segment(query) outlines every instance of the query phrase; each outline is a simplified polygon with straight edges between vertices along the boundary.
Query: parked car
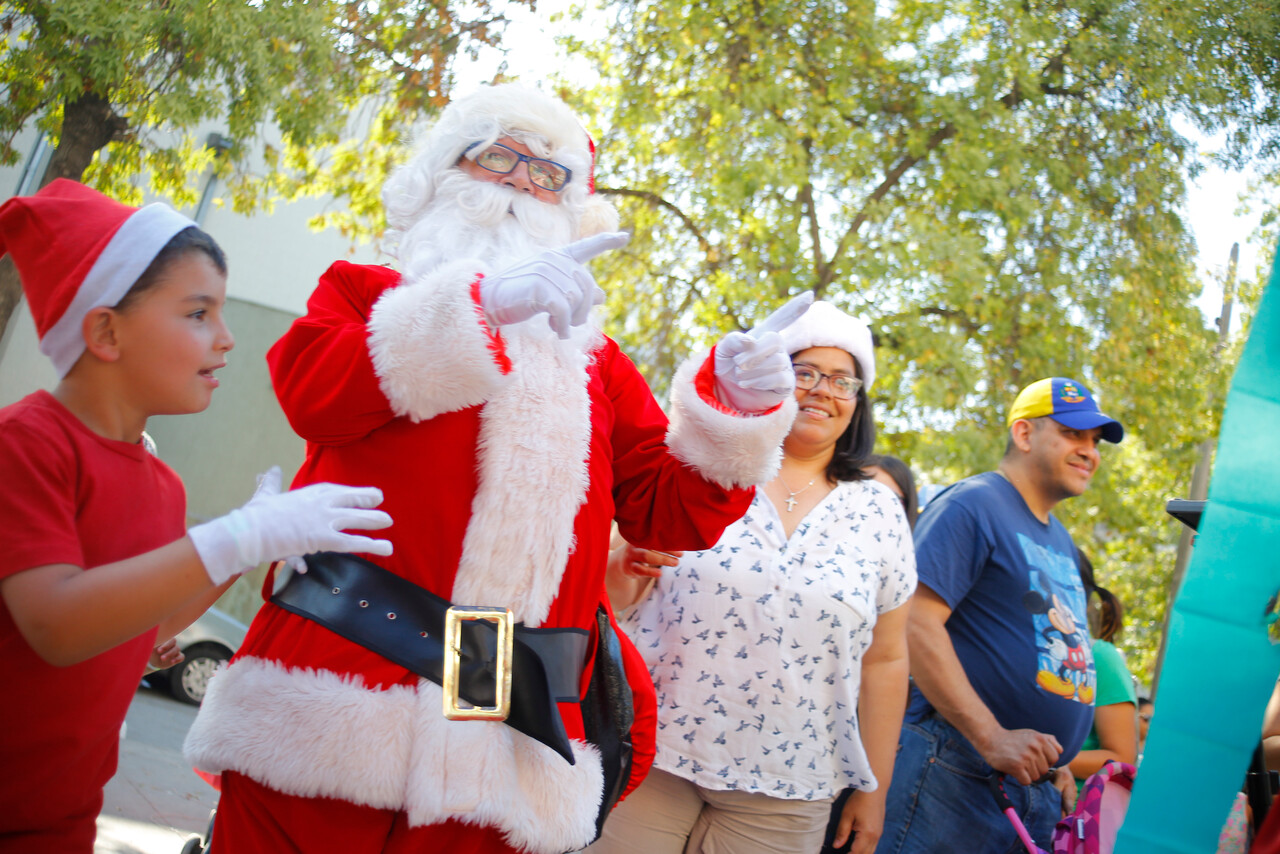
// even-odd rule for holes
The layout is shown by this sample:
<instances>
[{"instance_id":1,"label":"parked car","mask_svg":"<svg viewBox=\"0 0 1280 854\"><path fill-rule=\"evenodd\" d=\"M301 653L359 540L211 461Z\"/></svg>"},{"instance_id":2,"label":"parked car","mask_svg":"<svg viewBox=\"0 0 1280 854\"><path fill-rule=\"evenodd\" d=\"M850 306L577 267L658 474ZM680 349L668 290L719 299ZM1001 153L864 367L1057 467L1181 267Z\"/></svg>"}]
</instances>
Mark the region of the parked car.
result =
<instances>
[{"instance_id":1,"label":"parked car","mask_svg":"<svg viewBox=\"0 0 1280 854\"><path fill-rule=\"evenodd\" d=\"M185 703L199 705L203 699L210 678L218 667L232 657L247 633L248 626L216 608L210 608L189 627L177 635L178 648L184 653L184 660L170 668L146 675L147 682L155 687L167 686L173 697Z\"/></svg>"}]
</instances>

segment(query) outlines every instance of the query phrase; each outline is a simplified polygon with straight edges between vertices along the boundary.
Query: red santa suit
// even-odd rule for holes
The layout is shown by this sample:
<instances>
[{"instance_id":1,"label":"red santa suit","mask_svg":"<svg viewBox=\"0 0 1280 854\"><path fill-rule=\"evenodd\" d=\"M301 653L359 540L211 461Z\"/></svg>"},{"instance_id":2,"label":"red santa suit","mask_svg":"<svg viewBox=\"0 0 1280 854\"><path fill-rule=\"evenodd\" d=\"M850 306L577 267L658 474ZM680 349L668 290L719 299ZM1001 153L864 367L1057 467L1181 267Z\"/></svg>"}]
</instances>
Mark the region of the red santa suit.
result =
<instances>
[{"instance_id":1,"label":"red santa suit","mask_svg":"<svg viewBox=\"0 0 1280 854\"><path fill-rule=\"evenodd\" d=\"M508 607L528 627L572 627L592 631L603 594L611 519L629 541L675 549L707 548L749 507L752 484L767 481L777 469L780 443L794 416L794 400L760 417L744 417L719 408L710 394L710 358L691 360L674 378L671 424L632 363L607 336L584 325L567 341L494 332L478 307L478 284L486 271L478 262L457 260L410 284L389 268L336 263L323 277L306 312L267 355L276 392L294 429L307 440L307 458L294 484L327 481L380 487L395 525L384 532L396 551L376 563L456 604ZM585 741L579 704L558 705L575 754L575 764L503 723L446 720L439 686L305 619L266 603L232 664L214 679L187 741L187 759L206 773L237 772L285 796L329 799L404 813L410 826L434 826L461 850L458 833L500 838L514 850L552 854L579 849L593 839L602 786L600 753ZM636 706L634 788L647 770L653 754L653 691L646 668L625 636L620 636Z\"/></svg>"}]
</instances>

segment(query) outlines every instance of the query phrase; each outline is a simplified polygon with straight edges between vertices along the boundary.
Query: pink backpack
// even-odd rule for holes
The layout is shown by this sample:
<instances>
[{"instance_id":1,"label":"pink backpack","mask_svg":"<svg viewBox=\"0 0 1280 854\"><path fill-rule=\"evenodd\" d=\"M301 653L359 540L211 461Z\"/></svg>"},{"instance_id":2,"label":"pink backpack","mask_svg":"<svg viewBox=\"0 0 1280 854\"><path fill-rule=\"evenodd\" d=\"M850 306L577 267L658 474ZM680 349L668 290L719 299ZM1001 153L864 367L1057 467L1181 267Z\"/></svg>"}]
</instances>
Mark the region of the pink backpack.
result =
<instances>
[{"instance_id":1,"label":"pink backpack","mask_svg":"<svg viewBox=\"0 0 1280 854\"><path fill-rule=\"evenodd\" d=\"M1116 837L1128 807L1136 768L1130 764L1112 760L1087 779L1080 791L1075 810L1058 822L1053 835L1053 854L1110 854L1113 850Z\"/></svg>"},{"instance_id":2,"label":"pink backpack","mask_svg":"<svg viewBox=\"0 0 1280 854\"><path fill-rule=\"evenodd\" d=\"M993 775L991 785L998 803L1018 834L1029 854L1111 854L1117 834L1128 806L1136 768L1129 764L1112 760L1087 779L1080 792L1075 810L1058 822L1052 837L1052 852L1046 852L1034 843L1003 790L1003 775Z\"/></svg>"}]
</instances>

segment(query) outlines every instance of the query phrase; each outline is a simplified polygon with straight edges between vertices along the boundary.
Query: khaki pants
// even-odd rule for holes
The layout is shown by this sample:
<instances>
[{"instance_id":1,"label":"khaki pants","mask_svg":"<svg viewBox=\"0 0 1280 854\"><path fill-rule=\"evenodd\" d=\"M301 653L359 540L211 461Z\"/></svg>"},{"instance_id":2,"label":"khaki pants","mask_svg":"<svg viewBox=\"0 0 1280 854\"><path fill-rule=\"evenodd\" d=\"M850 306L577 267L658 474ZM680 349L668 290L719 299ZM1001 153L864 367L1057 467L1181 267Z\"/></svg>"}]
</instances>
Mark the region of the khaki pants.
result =
<instances>
[{"instance_id":1,"label":"khaki pants","mask_svg":"<svg viewBox=\"0 0 1280 854\"><path fill-rule=\"evenodd\" d=\"M812 801L778 799L763 794L704 789L685 779L654 769L641 786L613 811L605 824L602 838L585 850L584 854L783 854L817 854L821 849L834 798Z\"/></svg>"}]
</instances>

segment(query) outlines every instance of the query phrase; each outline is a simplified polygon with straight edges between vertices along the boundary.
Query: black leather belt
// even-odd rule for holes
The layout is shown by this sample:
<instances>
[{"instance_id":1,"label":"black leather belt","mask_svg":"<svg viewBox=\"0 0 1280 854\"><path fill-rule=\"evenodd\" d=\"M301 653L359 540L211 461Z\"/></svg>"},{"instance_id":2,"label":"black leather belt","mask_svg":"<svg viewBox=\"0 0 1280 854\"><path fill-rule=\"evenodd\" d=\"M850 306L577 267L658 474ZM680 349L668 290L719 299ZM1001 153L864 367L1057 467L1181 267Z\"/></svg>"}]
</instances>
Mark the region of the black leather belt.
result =
<instances>
[{"instance_id":1,"label":"black leather belt","mask_svg":"<svg viewBox=\"0 0 1280 854\"><path fill-rule=\"evenodd\" d=\"M375 564L350 554L325 552L306 556L307 573L294 575L270 600L281 608L313 621L407 669L438 684L443 684L445 617L452 603ZM516 623L513 640L511 705L506 724L555 750L572 765L575 761L556 702L578 702L580 683L590 639L588 631L574 628L528 628ZM495 701L495 676L497 672L497 627L487 621L466 621L460 625L458 695L475 706L491 706Z\"/></svg>"}]
</instances>

